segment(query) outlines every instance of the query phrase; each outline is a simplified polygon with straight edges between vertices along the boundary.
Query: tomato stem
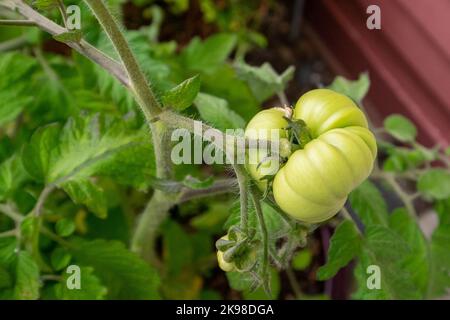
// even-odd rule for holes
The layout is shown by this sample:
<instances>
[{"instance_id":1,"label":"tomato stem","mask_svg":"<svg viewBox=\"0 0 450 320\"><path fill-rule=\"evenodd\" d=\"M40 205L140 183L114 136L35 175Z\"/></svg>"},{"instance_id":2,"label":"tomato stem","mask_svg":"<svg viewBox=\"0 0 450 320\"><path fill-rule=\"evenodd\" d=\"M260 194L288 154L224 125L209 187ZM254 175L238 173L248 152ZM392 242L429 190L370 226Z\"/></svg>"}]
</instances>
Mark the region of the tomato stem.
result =
<instances>
[{"instance_id":1,"label":"tomato stem","mask_svg":"<svg viewBox=\"0 0 450 320\"><path fill-rule=\"evenodd\" d=\"M259 191L253 186L251 189L251 193L253 202L261 231L262 237L263 248L262 267L262 275L264 288L266 292L270 294L269 279L268 267L269 251L268 237L268 233L262 209L260 200Z\"/></svg>"}]
</instances>

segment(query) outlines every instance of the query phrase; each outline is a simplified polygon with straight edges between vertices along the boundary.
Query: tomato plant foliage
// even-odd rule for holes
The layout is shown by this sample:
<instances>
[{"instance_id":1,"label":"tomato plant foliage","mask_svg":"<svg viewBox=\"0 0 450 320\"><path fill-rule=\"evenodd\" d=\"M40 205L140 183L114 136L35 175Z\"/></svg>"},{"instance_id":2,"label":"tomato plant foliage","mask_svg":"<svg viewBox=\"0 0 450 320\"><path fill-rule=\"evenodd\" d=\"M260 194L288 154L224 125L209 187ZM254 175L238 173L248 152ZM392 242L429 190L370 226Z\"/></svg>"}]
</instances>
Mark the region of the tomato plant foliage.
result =
<instances>
[{"instance_id":1,"label":"tomato plant foliage","mask_svg":"<svg viewBox=\"0 0 450 320\"><path fill-rule=\"evenodd\" d=\"M0 26L0 299L195 299L230 298L224 291L233 288L245 299L285 298L290 290L296 298L330 298L302 293L294 277L301 272L315 273L318 281L332 281L340 269L351 265L355 283L352 297L358 299L430 299L444 296L450 288L450 192L449 149L426 147L417 142L418 131L411 121L398 114L385 119L383 129L365 122L363 100L371 86L368 74L362 74L356 82L339 76L322 92L332 92L334 103L341 98L344 110L350 104L356 123L342 124L344 117L338 117L336 128L351 126L366 143L367 164L359 168L352 150L342 161L363 172L357 182L335 179L341 172L333 172L327 159L297 172L299 199L307 193L314 199L307 203L282 199L292 188L257 174L260 165L243 169L234 165L235 179L226 166L161 163L160 155L171 149L171 140L166 139L174 123L164 122L164 114L175 114L184 120L176 123L182 126L196 119L219 130L242 129L256 121L261 114L277 114L276 126L292 147L317 144L320 128L337 114L322 119L300 105L295 112L286 105L285 89L294 78L295 68L289 65L279 72L268 63L253 67L245 62L246 53L253 45L263 45L266 39L255 30L234 30L236 11L242 12L240 23L247 26L253 13L252 5L231 1L225 14L210 1L202 1L202 16L222 31L203 39L195 37L183 46L173 41L159 41L159 32L163 17L161 7L150 7L152 23L137 30L119 28L137 61L162 112L150 120L144 111L136 89L125 70L126 63L86 5L93 1L63 1L81 5L82 31L60 33L53 38L36 26ZM329 200L318 184L319 180L336 182L334 192L345 192L326 219L306 220L301 209L312 212L320 192L320 206ZM335 226L324 264L318 268L315 230ZM58 22L60 1L25 1L38 14ZM94 63L86 52L87 41L114 61L102 66ZM56 41L71 45L76 49L65 55L49 52L43 44ZM373 290L367 286L369 266L378 266L381 271L380 288ZM72 290L66 284L73 280L69 266L78 266L82 289ZM427 235L419 222L426 214L435 217L436 227ZM187 10L182 1L167 1L170 12L178 14ZM109 8L120 22L122 0L109 1ZM261 110L262 105L277 99L285 111ZM229 267L225 277L217 267L217 251ZM417 201L425 202L430 212L418 212ZM285 271L293 289L283 288ZM281 172L289 171L289 161L283 158ZM136 5L148 6L153 1L135 0ZM321 175L310 175L314 167L321 167ZM1 46L18 39L18 47ZM210 283L224 283L221 289ZM283 117L288 109L293 117ZM383 156L375 159L375 149Z\"/></svg>"}]
</instances>

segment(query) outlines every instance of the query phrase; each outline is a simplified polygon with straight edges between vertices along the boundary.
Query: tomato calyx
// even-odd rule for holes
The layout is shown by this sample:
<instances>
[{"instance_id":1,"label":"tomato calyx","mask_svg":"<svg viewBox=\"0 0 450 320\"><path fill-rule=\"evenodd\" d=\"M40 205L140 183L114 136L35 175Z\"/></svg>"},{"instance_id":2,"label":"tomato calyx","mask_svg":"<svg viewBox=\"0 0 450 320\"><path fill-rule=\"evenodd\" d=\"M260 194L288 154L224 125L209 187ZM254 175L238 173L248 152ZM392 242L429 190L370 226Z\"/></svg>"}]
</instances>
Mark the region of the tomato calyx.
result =
<instances>
[{"instance_id":1,"label":"tomato calyx","mask_svg":"<svg viewBox=\"0 0 450 320\"><path fill-rule=\"evenodd\" d=\"M253 239L254 232L248 235L243 232L239 227L233 225L227 235L217 240L216 245L217 250L221 253L220 258L227 264L232 266L232 271L245 272L252 270L256 264L258 247L260 244L260 240Z\"/></svg>"},{"instance_id":2,"label":"tomato calyx","mask_svg":"<svg viewBox=\"0 0 450 320\"><path fill-rule=\"evenodd\" d=\"M295 120L285 117L284 118L288 124L288 129L290 132L290 142L294 147L294 149L303 149L306 145L309 142L313 139L312 134L306 123L301 119L295 119Z\"/></svg>"}]
</instances>

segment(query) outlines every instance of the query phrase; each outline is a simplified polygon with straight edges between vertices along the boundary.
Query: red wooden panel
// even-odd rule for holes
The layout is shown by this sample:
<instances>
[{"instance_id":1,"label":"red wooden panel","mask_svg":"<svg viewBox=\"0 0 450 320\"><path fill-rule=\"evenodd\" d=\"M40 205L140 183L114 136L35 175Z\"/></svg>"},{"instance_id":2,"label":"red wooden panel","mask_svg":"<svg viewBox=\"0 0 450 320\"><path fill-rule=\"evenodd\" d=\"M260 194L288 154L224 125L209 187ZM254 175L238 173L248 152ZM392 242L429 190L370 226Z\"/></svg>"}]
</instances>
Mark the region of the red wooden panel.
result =
<instances>
[{"instance_id":1,"label":"red wooden panel","mask_svg":"<svg viewBox=\"0 0 450 320\"><path fill-rule=\"evenodd\" d=\"M450 1L446 0L317 0L307 2L306 12L308 20L327 48L344 68L345 75L353 78L363 71L368 70L372 80L372 86L368 96L368 102L384 117L392 113L402 113L412 118L419 127L419 139L427 145L439 143L446 146L450 143ZM366 28L366 8L371 4L377 4L381 9L381 30L370 30Z\"/></svg>"}]
</instances>

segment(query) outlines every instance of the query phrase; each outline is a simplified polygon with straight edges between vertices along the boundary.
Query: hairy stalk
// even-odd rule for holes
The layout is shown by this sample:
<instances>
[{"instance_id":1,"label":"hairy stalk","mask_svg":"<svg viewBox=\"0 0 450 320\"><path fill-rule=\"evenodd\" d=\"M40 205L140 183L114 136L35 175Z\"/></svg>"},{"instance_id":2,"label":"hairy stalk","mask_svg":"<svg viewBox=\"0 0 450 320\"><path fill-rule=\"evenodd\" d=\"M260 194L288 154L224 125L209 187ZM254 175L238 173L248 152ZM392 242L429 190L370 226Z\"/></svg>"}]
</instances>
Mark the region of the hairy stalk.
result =
<instances>
[{"instance_id":1,"label":"hairy stalk","mask_svg":"<svg viewBox=\"0 0 450 320\"><path fill-rule=\"evenodd\" d=\"M161 111L160 106L150 87L150 85L140 67L117 23L102 0L84 0L88 5L109 37L125 68L131 83L131 89L151 129L156 162L157 178L168 178L171 174L170 160L168 150L162 145L166 129L163 123L156 123L153 121ZM160 225L167 218L169 209L175 204L174 198L160 191L156 190L140 217L134 234L131 243L132 250L140 254L143 258L156 265L158 262L154 248L154 244Z\"/></svg>"},{"instance_id":2,"label":"hairy stalk","mask_svg":"<svg viewBox=\"0 0 450 320\"><path fill-rule=\"evenodd\" d=\"M262 237L263 246L262 269L265 291L270 292L268 285L268 281L269 275L268 271L269 264L268 266L269 254L268 233L265 221L260 202L261 200L257 192L255 192L255 188L251 188L252 199L255 209L261 231Z\"/></svg>"},{"instance_id":3,"label":"hairy stalk","mask_svg":"<svg viewBox=\"0 0 450 320\"><path fill-rule=\"evenodd\" d=\"M141 216L131 242L131 250L135 252L140 253L142 257L153 265L160 266L160 263L155 251L155 244L158 234L160 226L167 217L169 211L173 204L173 195L169 195L156 189L151 199L148 203Z\"/></svg>"},{"instance_id":4,"label":"hairy stalk","mask_svg":"<svg viewBox=\"0 0 450 320\"><path fill-rule=\"evenodd\" d=\"M270 149L272 146L271 140L262 140L264 139L253 140L227 134L200 121L194 121L194 120L169 110L164 110L153 120L160 120L172 128L179 129L185 129L194 134L199 134L200 137L211 143L220 150L225 152L226 143L224 142L230 143L234 141L236 146L239 139L244 139L245 144L244 145L246 148L255 149L262 145L266 146ZM203 135L206 131L210 131L209 140ZM200 125L200 130L196 130L196 122ZM223 139L216 139L219 135Z\"/></svg>"},{"instance_id":5,"label":"hairy stalk","mask_svg":"<svg viewBox=\"0 0 450 320\"><path fill-rule=\"evenodd\" d=\"M154 95L147 80L131 50L122 32L121 32L117 23L102 0L84 0L93 12L102 27L110 39L124 66L131 81L131 88L134 93L139 105L140 105L147 121L151 121L161 111L159 104Z\"/></svg>"},{"instance_id":6,"label":"hairy stalk","mask_svg":"<svg viewBox=\"0 0 450 320\"><path fill-rule=\"evenodd\" d=\"M181 192L177 202L178 204L186 202L192 200L206 197L214 195L218 195L230 192L233 190L236 183L236 179L223 179L221 180L217 180L213 185L208 188L202 189L189 189L187 188Z\"/></svg>"},{"instance_id":7,"label":"hairy stalk","mask_svg":"<svg viewBox=\"0 0 450 320\"><path fill-rule=\"evenodd\" d=\"M237 180L239 185L240 201L240 218L241 228L246 235L248 232L248 181L247 174L244 169L242 165L233 165L233 168L236 174Z\"/></svg>"}]
</instances>

